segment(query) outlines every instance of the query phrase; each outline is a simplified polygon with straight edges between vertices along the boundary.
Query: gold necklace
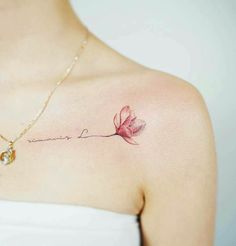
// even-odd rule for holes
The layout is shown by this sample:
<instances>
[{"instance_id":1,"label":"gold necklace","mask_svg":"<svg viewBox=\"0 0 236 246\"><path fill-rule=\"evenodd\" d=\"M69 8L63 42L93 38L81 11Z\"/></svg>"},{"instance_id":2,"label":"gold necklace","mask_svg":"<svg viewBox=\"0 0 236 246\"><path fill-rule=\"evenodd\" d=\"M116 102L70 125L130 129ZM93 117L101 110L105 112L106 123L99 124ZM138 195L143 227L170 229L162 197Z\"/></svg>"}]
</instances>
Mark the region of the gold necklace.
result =
<instances>
[{"instance_id":1,"label":"gold necklace","mask_svg":"<svg viewBox=\"0 0 236 246\"><path fill-rule=\"evenodd\" d=\"M7 150L1 153L0 156L0 160L1 164L6 165L10 164L11 163L15 160L16 156L16 152L13 145L17 141L30 130L32 126L36 123L45 110L49 103L50 98L51 98L55 91L69 75L74 67L82 52L86 46L88 42L88 38L90 33L87 27L85 25L86 32L85 37L82 41L78 50L71 63L66 69L64 76L58 81L57 82L54 88L52 89L44 103L43 107L39 111L33 119L27 126L27 127L23 129L20 133L14 140L10 140L2 135L0 133L0 138L5 141L9 143Z\"/></svg>"}]
</instances>

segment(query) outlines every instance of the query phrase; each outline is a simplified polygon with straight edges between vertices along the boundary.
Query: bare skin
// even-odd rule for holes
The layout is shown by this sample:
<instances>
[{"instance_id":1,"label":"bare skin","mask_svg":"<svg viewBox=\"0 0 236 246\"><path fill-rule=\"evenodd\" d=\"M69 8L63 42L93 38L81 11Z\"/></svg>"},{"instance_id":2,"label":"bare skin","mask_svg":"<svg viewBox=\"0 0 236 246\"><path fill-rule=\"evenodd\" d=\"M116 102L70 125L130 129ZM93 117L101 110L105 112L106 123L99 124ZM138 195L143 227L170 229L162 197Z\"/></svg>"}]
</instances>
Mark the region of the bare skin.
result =
<instances>
[{"instance_id":1,"label":"bare skin","mask_svg":"<svg viewBox=\"0 0 236 246\"><path fill-rule=\"evenodd\" d=\"M22 201L73 204L88 206L124 213L140 215L143 240L143 246L168 245L183 246L213 246L215 215L216 179L216 156L213 131L208 111L203 98L197 89L188 82L164 72L148 68L118 53L91 33L88 45L71 75L57 90L44 114L33 128L15 144L17 158L11 166L0 166L0 199ZM3 37L0 41L1 88L0 93L1 102L0 107L1 114L0 133L9 138L14 138L33 118L64 69L70 62L84 34L84 28L81 22L73 13L67 1L52 0L48 1L15 1L0 0L0 29ZM108 135L114 133L113 116L125 105L129 105L135 112L138 118L145 120L146 126L142 133L135 138L139 145L131 145L119 136L82 138L34 142L28 140L66 136L79 136L84 128L88 129L87 135L93 134ZM6 149L7 144L0 140L0 152Z\"/></svg>"}]
</instances>

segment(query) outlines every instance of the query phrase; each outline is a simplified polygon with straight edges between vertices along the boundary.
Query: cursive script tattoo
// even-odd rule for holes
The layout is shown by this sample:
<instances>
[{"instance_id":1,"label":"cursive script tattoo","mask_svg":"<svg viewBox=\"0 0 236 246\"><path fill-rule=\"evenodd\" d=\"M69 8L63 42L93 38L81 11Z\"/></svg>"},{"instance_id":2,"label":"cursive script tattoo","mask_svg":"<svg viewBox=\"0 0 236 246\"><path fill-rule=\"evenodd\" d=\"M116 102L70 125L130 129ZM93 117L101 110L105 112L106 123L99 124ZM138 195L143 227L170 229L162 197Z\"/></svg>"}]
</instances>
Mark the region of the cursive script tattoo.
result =
<instances>
[{"instance_id":1,"label":"cursive script tattoo","mask_svg":"<svg viewBox=\"0 0 236 246\"><path fill-rule=\"evenodd\" d=\"M93 135L83 136L84 132L88 133L88 129L83 129L83 130L79 136L71 137L73 136L63 136L65 137L59 136L61 137L57 137L51 138L53 137L42 139L30 139L26 140L30 143L37 142L49 141L64 140L69 140L73 138L81 138L98 137L110 137L115 135L119 135L115 133L114 134L106 135Z\"/></svg>"},{"instance_id":2,"label":"cursive script tattoo","mask_svg":"<svg viewBox=\"0 0 236 246\"><path fill-rule=\"evenodd\" d=\"M27 141L30 143L36 142L49 141L62 140L66 140L64 139L69 140L73 137L67 136L63 137L61 136L59 137L52 138L40 139L28 139Z\"/></svg>"},{"instance_id":3,"label":"cursive script tattoo","mask_svg":"<svg viewBox=\"0 0 236 246\"><path fill-rule=\"evenodd\" d=\"M142 132L146 125L146 123L144 120L138 119L135 115L134 111L130 109L130 106L126 105L121 109L119 113L116 113L114 117L113 116L113 121L115 128L115 133L114 133L107 135L85 135L84 137L84 133L88 134L88 129L83 129L80 135L75 137L69 136L59 137L40 139L28 139L27 141L30 143L46 141L67 140L69 140L73 138L79 138L100 137L106 137L119 136L123 138L126 142L130 144L137 145L138 143L132 138L136 136L137 136Z\"/></svg>"}]
</instances>

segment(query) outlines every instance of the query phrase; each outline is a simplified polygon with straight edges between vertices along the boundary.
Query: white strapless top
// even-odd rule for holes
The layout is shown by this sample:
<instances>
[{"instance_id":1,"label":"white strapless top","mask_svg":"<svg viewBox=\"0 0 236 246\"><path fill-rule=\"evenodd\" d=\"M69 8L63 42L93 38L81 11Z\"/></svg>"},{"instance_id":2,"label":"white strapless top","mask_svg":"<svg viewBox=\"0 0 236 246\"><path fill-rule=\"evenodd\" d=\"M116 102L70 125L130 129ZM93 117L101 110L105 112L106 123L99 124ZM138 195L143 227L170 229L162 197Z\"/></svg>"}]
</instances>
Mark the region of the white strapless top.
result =
<instances>
[{"instance_id":1,"label":"white strapless top","mask_svg":"<svg viewBox=\"0 0 236 246\"><path fill-rule=\"evenodd\" d=\"M140 228L138 215L121 213L85 206L52 203L26 202L18 201L0 200L0 246L140 246L141 241L140 236Z\"/></svg>"}]
</instances>

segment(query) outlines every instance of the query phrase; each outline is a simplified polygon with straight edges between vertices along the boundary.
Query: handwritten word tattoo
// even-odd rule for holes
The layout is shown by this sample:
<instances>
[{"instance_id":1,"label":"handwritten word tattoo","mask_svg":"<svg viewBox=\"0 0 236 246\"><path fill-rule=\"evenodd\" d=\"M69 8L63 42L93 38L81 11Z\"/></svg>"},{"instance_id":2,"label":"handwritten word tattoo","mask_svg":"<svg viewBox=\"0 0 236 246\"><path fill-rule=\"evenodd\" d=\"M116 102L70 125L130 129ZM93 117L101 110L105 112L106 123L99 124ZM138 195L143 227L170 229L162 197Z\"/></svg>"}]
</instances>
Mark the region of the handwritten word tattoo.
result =
<instances>
[{"instance_id":1,"label":"handwritten word tattoo","mask_svg":"<svg viewBox=\"0 0 236 246\"><path fill-rule=\"evenodd\" d=\"M41 139L36 139L26 140L30 143L46 141L65 140L69 140L73 138L79 138L100 137L108 137L119 136L123 138L127 143L135 145L139 145L138 144L133 138L136 136L140 135L140 134L144 129L146 125L146 121L137 118L133 110L130 109L130 106L126 105L120 111L120 112L115 114L113 118L113 122L115 127L115 133L107 135L84 135L84 133L88 134L88 129L83 129L80 135L75 137L69 136L63 136L57 137Z\"/></svg>"}]
</instances>

